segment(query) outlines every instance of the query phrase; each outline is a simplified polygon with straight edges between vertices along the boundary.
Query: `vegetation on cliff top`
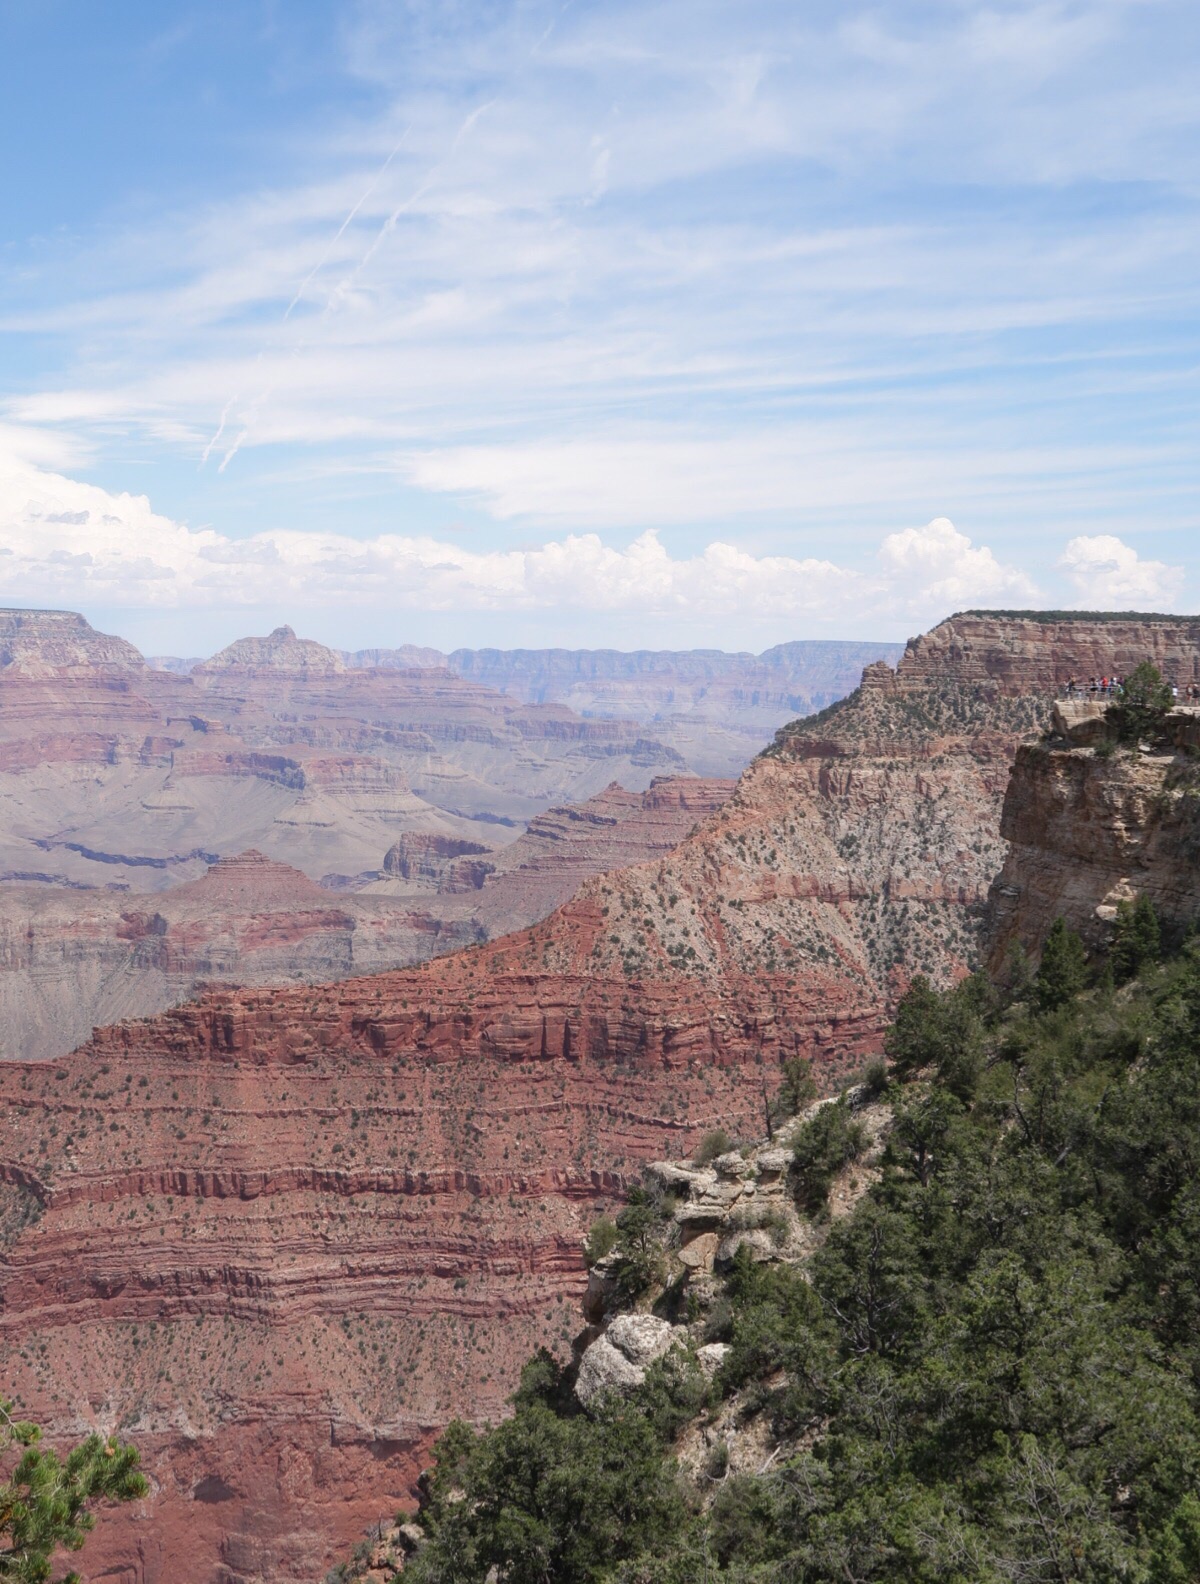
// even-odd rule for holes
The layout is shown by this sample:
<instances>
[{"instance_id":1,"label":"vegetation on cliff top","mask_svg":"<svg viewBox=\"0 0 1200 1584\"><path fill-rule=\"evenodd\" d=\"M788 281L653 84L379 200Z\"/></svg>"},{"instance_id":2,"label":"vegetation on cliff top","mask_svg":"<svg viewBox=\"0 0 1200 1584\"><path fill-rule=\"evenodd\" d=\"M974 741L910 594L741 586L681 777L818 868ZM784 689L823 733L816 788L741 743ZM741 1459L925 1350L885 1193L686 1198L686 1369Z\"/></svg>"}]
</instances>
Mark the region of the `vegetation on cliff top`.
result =
<instances>
[{"instance_id":1,"label":"vegetation on cliff top","mask_svg":"<svg viewBox=\"0 0 1200 1584\"><path fill-rule=\"evenodd\" d=\"M957 613L947 620L953 621L959 616L1008 620L1025 620L1041 624L1057 624L1071 622L1104 623L1123 622L1185 624L1200 621L1200 617L1168 613L1132 611L1038 610L995 610L973 609Z\"/></svg>"},{"instance_id":2,"label":"vegetation on cliff top","mask_svg":"<svg viewBox=\"0 0 1200 1584\"><path fill-rule=\"evenodd\" d=\"M730 1348L712 1385L678 1352L654 1365L636 1394L579 1410L554 1362L542 1356L528 1367L510 1420L481 1435L457 1424L440 1443L423 1520L431 1537L404 1574L426 1584L677 1584L800 1584L804 1581L1188 1584L1200 1575L1200 952L1193 944L1167 965L1146 961L1123 988L1082 987L1069 931L1035 977L1018 970L1007 993L974 980L943 996L917 984L892 1030L892 1124L876 1182L805 1264L757 1263L742 1249L708 1318L708 1336ZM680 1447L733 1405L741 1432L763 1447L761 1467L735 1475L716 1458L699 1474L682 1472ZM1154 954L1142 919L1132 953Z\"/></svg>"}]
</instances>

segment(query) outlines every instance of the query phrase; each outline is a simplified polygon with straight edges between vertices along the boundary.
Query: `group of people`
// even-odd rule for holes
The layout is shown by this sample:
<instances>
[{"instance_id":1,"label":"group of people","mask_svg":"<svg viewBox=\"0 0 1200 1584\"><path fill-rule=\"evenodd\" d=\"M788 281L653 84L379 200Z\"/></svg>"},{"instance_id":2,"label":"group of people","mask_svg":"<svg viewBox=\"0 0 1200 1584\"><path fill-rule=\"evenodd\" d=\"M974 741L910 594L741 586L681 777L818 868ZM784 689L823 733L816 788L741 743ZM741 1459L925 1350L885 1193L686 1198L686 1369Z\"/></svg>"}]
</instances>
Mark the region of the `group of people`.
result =
<instances>
[{"instance_id":1,"label":"group of people","mask_svg":"<svg viewBox=\"0 0 1200 1584\"><path fill-rule=\"evenodd\" d=\"M1073 677L1065 684L1064 695L1067 700L1088 697L1094 700L1098 698L1118 699L1123 696L1125 677L1115 676L1092 676L1086 685ZM1200 702L1200 685L1188 684L1183 691L1183 697L1189 702ZM1170 687L1172 699L1178 701L1181 695L1177 685L1171 682Z\"/></svg>"},{"instance_id":2,"label":"group of people","mask_svg":"<svg viewBox=\"0 0 1200 1584\"><path fill-rule=\"evenodd\" d=\"M1069 699L1091 697L1119 698L1123 694L1124 678L1117 676L1092 676L1086 685L1074 678L1068 681L1065 688L1065 697Z\"/></svg>"}]
</instances>

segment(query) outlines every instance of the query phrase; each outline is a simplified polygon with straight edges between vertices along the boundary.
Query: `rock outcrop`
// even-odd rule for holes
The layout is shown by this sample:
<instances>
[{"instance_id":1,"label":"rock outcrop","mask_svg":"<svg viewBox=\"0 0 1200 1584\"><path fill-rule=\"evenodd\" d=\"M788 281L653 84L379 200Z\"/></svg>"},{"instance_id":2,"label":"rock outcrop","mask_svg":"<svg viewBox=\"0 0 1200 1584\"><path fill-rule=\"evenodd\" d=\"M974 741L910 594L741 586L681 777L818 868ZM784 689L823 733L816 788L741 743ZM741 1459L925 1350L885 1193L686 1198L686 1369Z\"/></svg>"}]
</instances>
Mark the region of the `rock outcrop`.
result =
<instances>
[{"instance_id":1,"label":"rock outcrop","mask_svg":"<svg viewBox=\"0 0 1200 1584\"><path fill-rule=\"evenodd\" d=\"M1193 748L1200 736L1200 710L1179 709L1165 721L1161 740L1153 745L1116 749L1104 734L1099 710L1085 705L1072 712L1060 711L1054 738L1019 748L1004 804L1001 831L1010 845L1005 863L991 890L990 968L1000 973L1014 941L1036 957L1054 920L1061 915L1094 953L1110 945L1119 905L1147 897L1170 932L1177 934L1196 923L1196 872L1200 857L1200 768Z\"/></svg>"},{"instance_id":2,"label":"rock outcrop","mask_svg":"<svg viewBox=\"0 0 1200 1584\"><path fill-rule=\"evenodd\" d=\"M30 611L19 609L0 609L0 676L52 677L70 673L100 671L107 674L138 673L147 670L147 663L133 645L119 638L96 632L80 614L67 611Z\"/></svg>"},{"instance_id":3,"label":"rock outcrop","mask_svg":"<svg viewBox=\"0 0 1200 1584\"><path fill-rule=\"evenodd\" d=\"M1048 693L1053 696L1073 680L1086 686L1090 678L1129 674L1140 662L1151 661L1179 688L1200 682L1200 618L1133 613L983 612L959 614L910 642L896 674L904 688L942 684L992 686L1005 695Z\"/></svg>"},{"instance_id":4,"label":"rock outcrop","mask_svg":"<svg viewBox=\"0 0 1200 1584\"><path fill-rule=\"evenodd\" d=\"M299 639L291 626L281 625L265 637L248 637L235 641L210 659L191 668L191 674L198 677L210 677L229 672L276 675L283 673L308 678L322 678L343 674L347 668L342 655L312 640Z\"/></svg>"}]
</instances>

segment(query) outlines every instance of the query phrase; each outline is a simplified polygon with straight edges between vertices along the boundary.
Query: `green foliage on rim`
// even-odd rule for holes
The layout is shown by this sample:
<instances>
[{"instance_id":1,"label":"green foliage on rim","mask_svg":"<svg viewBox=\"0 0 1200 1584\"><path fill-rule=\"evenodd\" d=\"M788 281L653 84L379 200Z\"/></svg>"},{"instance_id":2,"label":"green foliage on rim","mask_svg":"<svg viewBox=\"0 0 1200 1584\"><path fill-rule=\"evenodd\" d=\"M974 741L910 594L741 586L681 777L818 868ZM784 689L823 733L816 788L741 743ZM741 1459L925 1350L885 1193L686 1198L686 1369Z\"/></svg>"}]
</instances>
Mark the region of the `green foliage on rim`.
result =
<instances>
[{"instance_id":1,"label":"green foliage on rim","mask_svg":"<svg viewBox=\"0 0 1200 1584\"><path fill-rule=\"evenodd\" d=\"M912 1005L908 1070L888 1088L894 1118L878 1180L850 1213L833 1222L808 1264L759 1264L739 1250L707 1335L730 1346L709 1397L685 1364L659 1369L634 1396L580 1411L558 1371L542 1366L504 1426L442 1445L425 1518L432 1540L410 1566L424 1584L481 1584L491 1568L512 1584L834 1584L950 1584L1041 1579L1096 1584L1192 1584L1200 1570L1200 947L1190 945L1168 964L1145 963L1130 984L1046 997L1022 974L1006 996L978 984L942 997L921 987ZM734 1472L727 1454L685 1478L675 1459L681 1435L696 1437L724 1402L757 1451ZM972 1047L972 1061L956 1063L950 1027Z\"/></svg>"}]
</instances>

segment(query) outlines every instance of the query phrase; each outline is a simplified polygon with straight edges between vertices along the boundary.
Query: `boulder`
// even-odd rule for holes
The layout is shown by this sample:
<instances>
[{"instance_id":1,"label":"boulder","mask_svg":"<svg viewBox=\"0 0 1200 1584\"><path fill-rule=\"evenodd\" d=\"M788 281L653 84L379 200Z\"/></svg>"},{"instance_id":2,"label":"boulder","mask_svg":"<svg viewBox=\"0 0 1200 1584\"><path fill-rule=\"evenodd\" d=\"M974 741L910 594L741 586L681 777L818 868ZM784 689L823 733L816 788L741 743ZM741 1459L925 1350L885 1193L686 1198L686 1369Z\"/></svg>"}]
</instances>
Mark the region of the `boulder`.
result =
<instances>
[{"instance_id":1,"label":"boulder","mask_svg":"<svg viewBox=\"0 0 1200 1584\"><path fill-rule=\"evenodd\" d=\"M627 1393L644 1381L645 1369L632 1363L603 1336L589 1347L583 1356L575 1387L575 1396L585 1408L606 1392Z\"/></svg>"},{"instance_id":2,"label":"boulder","mask_svg":"<svg viewBox=\"0 0 1200 1584\"><path fill-rule=\"evenodd\" d=\"M605 1334L606 1339L633 1364L644 1368L667 1352L681 1334L666 1321L652 1315L631 1313L617 1316L610 1324Z\"/></svg>"},{"instance_id":3,"label":"boulder","mask_svg":"<svg viewBox=\"0 0 1200 1584\"><path fill-rule=\"evenodd\" d=\"M743 1179L751 1175L753 1168L748 1160L738 1151L730 1151L716 1158L713 1165L718 1176L725 1179Z\"/></svg>"},{"instance_id":4,"label":"boulder","mask_svg":"<svg viewBox=\"0 0 1200 1584\"><path fill-rule=\"evenodd\" d=\"M662 1356L685 1335L684 1331L654 1316L645 1314L622 1314L614 1319L605 1333L589 1346L583 1355L575 1388L576 1397L586 1407L606 1392L628 1393L643 1382L647 1366Z\"/></svg>"},{"instance_id":5,"label":"boulder","mask_svg":"<svg viewBox=\"0 0 1200 1584\"><path fill-rule=\"evenodd\" d=\"M707 1379L711 1380L716 1374L730 1350L729 1345L724 1343L709 1343L700 1347L697 1351L697 1359L701 1370Z\"/></svg>"},{"instance_id":6,"label":"boulder","mask_svg":"<svg viewBox=\"0 0 1200 1584\"><path fill-rule=\"evenodd\" d=\"M755 1161L760 1178L773 1179L787 1174L791 1167L793 1156L791 1150L779 1147L762 1150L756 1157Z\"/></svg>"}]
</instances>

